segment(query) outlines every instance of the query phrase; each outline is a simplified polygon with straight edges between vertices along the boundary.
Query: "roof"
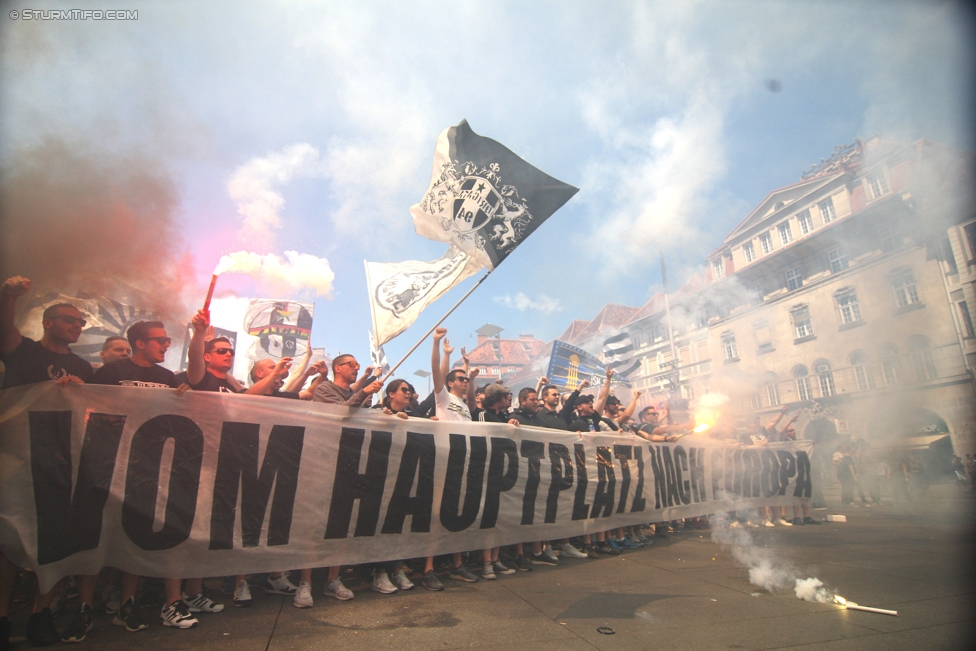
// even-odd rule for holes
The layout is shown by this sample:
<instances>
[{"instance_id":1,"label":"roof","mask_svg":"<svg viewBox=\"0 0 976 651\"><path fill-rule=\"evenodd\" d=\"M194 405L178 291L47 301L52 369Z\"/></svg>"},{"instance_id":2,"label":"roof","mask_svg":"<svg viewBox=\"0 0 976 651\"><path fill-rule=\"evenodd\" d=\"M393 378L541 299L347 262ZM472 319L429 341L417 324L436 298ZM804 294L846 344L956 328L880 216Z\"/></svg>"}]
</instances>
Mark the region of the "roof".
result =
<instances>
[{"instance_id":1,"label":"roof","mask_svg":"<svg viewBox=\"0 0 976 651\"><path fill-rule=\"evenodd\" d=\"M585 341L602 332L611 329L618 328L631 321L634 315L639 312L640 308L619 305L607 303L587 326L577 333L574 340L561 340L571 344Z\"/></svg>"},{"instance_id":2,"label":"roof","mask_svg":"<svg viewBox=\"0 0 976 651\"><path fill-rule=\"evenodd\" d=\"M502 365L521 366L526 364L540 353L546 346L545 342L535 339L520 338L520 339L501 339ZM488 338L468 353L471 366L485 365L490 366L499 364L498 346L499 342L494 338Z\"/></svg>"}]
</instances>

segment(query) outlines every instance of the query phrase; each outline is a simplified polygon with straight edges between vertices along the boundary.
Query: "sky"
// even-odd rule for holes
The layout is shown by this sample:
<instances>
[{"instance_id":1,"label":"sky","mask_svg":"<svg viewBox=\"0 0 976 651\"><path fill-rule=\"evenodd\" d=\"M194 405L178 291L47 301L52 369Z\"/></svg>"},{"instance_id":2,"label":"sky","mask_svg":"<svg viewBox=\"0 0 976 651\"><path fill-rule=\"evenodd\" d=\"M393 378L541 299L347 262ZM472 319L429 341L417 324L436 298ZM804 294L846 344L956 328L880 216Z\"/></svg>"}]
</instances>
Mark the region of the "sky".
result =
<instances>
[{"instance_id":1,"label":"sky","mask_svg":"<svg viewBox=\"0 0 976 651\"><path fill-rule=\"evenodd\" d=\"M408 210L427 190L435 141L441 131L466 119L476 133L497 140L549 175L581 189L511 255L445 323L454 345L475 347L475 330L488 322L504 328L503 337L531 334L548 342L576 319L591 319L606 302L639 307L662 288L657 250L665 252L672 291L703 269L705 256L772 190L798 181L802 172L853 138L928 139L972 153L974 13L963 3L891 1L553 2L94 2L65 2L4 2L0 21L0 226L3 273L30 275L43 287L70 293L82 285L111 292L114 281L154 295L175 331L201 302L220 255L243 250L300 262L300 272L259 280L243 275L222 275L217 296L294 298L316 303L312 346L367 358L370 317L363 261L435 260L448 247L415 235ZM480 276L457 286L384 348L395 363ZM27 9L137 9L135 20L26 20ZM423 344L398 375L429 367L429 343Z\"/></svg>"}]
</instances>

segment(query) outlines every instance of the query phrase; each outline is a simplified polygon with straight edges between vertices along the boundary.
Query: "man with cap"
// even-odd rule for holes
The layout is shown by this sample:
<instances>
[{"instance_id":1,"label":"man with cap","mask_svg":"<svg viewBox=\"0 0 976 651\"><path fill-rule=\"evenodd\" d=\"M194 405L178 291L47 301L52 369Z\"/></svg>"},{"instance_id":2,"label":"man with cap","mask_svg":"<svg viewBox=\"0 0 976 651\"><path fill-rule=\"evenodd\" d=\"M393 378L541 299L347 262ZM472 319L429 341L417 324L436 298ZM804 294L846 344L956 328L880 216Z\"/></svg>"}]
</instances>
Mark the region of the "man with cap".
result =
<instances>
[{"instance_id":1,"label":"man with cap","mask_svg":"<svg viewBox=\"0 0 976 651\"><path fill-rule=\"evenodd\" d=\"M511 391L506 387L496 382L485 387L485 395L482 409L477 409L472 413L473 420L481 422L506 423L518 426L520 422L509 413L512 401Z\"/></svg>"}]
</instances>

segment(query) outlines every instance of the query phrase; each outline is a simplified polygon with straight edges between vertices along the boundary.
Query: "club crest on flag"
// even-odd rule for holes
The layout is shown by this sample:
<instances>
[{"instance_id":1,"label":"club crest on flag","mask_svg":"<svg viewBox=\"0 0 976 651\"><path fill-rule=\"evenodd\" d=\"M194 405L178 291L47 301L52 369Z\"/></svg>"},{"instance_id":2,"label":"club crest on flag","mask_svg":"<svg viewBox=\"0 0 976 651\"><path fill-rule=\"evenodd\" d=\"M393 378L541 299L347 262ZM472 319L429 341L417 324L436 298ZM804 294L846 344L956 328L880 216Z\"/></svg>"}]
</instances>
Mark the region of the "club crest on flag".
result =
<instances>
[{"instance_id":1,"label":"club crest on flag","mask_svg":"<svg viewBox=\"0 0 976 651\"><path fill-rule=\"evenodd\" d=\"M453 257L446 256L424 269L406 269L397 272L380 282L375 288L375 304L388 311L398 318L413 305L426 300L431 292L444 280L456 274L469 260L468 256L457 249L452 249Z\"/></svg>"},{"instance_id":2,"label":"club crest on flag","mask_svg":"<svg viewBox=\"0 0 976 651\"><path fill-rule=\"evenodd\" d=\"M543 173L497 142L474 133L466 121L442 132L437 140L430 184L421 201L410 209L418 234L433 240L450 242L480 262L482 266L493 269L541 224L576 193L577 189Z\"/></svg>"},{"instance_id":3,"label":"club crest on flag","mask_svg":"<svg viewBox=\"0 0 976 651\"><path fill-rule=\"evenodd\" d=\"M254 359L266 357L278 358L285 357L296 357L304 353L308 345L312 323L314 306L292 301L278 301L266 299L255 299L250 302L244 321L245 333L259 338L260 350L249 351L248 355Z\"/></svg>"}]
</instances>

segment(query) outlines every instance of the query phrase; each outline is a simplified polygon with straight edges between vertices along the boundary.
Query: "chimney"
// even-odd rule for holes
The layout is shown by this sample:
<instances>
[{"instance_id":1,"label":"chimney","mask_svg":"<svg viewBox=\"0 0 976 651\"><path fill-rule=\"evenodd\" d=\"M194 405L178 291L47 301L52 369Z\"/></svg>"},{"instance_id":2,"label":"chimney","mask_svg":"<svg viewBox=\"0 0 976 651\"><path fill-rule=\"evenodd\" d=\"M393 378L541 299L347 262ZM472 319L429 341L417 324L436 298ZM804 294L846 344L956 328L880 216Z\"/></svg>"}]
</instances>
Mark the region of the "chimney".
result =
<instances>
[{"instance_id":1,"label":"chimney","mask_svg":"<svg viewBox=\"0 0 976 651\"><path fill-rule=\"evenodd\" d=\"M477 345L479 346L489 339L487 336L479 334L477 340Z\"/></svg>"}]
</instances>

